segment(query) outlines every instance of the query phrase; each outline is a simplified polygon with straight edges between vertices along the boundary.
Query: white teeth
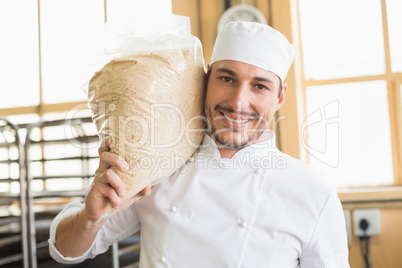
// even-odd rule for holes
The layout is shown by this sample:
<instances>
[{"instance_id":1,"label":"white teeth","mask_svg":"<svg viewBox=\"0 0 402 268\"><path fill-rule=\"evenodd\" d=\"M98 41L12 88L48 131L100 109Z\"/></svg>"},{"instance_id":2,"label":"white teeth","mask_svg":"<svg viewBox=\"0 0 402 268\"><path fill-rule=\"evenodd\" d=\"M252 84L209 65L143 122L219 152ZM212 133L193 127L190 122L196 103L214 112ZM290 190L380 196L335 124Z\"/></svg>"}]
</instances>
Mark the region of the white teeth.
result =
<instances>
[{"instance_id":1,"label":"white teeth","mask_svg":"<svg viewBox=\"0 0 402 268\"><path fill-rule=\"evenodd\" d=\"M229 117L222 113L222 114L226 120L227 120L233 123L239 123L237 124L245 123L249 121L250 121L250 119L242 120L236 120Z\"/></svg>"}]
</instances>

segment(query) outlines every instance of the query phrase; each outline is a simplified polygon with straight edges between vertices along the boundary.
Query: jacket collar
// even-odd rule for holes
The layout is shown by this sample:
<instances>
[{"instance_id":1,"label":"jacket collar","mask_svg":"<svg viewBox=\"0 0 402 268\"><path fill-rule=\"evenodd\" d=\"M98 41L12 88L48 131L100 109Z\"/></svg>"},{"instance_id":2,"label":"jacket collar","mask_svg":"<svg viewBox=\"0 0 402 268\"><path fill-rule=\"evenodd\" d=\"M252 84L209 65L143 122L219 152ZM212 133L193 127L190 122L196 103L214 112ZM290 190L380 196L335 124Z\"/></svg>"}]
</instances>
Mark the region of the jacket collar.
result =
<instances>
[{"instance_id":1,"label":"jacket collar","mask_svg":"<svg viewBox=\"0 0 402 268\"><path fill-rule=\"evenodd\" d=\"M262 142L250 145L244 148L239 150L231 159L241 158L246 156L253 157L262 157L267 156L269 151L278 151L276 147L275 136L274 132L268 129L268 139ZM209 136L210 135L205 134L202 143L199 148L198 153L206 157L214 157L221 158L217 143Z\"/></svg>"}]
</instances>

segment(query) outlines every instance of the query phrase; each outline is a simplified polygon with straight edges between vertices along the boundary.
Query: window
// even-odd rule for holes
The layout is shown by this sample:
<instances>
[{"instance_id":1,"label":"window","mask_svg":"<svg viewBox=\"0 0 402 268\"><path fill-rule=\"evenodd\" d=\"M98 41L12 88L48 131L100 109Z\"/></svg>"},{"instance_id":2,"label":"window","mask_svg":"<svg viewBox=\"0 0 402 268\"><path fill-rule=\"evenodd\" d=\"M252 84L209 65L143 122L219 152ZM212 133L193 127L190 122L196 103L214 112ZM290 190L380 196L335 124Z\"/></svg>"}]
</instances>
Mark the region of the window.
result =
<instances>
[{"instance_id":1,"label":"window","mask_svg":"<svg viewBox=\"0 0 402 268\"><path fill-rule=\"evenodd\" d=\"M371 81L317 86L311 86L306 88L307 111L308 117L306 121L309 135L305 147L310 156L310 163L327 176L338 185L347 186L372 186L393 184L392 154L390 134L390 123L388 110L387 89L387 81ZM314 117L316 113L320 113L318 120Z\"/></svg>"},{"instance_id":2,"label":"window","mask_svg":"<svg viewBox=\"0 0 402 268\"><path fill-rule=\"evenodd\" d=\"M23 126L38 122L40 116L46 120L66 120L79 117L91 117L86 104L86 97L81 87L88 67L107 45L104 24L106 20L118 20L132 16L146 16L150 14L157 16L163 13L171 12L171 1L158 0L159 4L155 6L155 1L147 2L127 0L116 1L100 0L42 0L38 1L24 0L1 0L0 5L0 34L4 42L0 42L0 62L1 90L3 94L0 100L0 115L6 115L12 123ZM90 143L88 167L82 167L82 161L72 158L79 155L81 149L79 141L53 144L53 140L71 139L79 134L66 131L62 126L35 128L29 137L36 141L48 141L47 146L40 143L32 145L29 149L29 154L32 159L30 170L32 177L67 175L74 178L59 179L35 180L31 183L33 191L54 190L74 190L84 188L81 179L73 177L80 173L94 173L98 164L97 155L98 141ZM19 166L0 163L0 179L18 177ZM80 125L82 133L89 135L96 136L95 126L91 123ZM1 191L10 191L14 193L18 191L18 183L3 183ZM0 162L10 157L14 160L16 153L0 150ZM21 127L18 131L23 143L27 134L27 128ZM44 159L50 159L47 163Z\"/></svg>"},{"instance_id":3,"label":"window","mask_svg":"<svg viewBox=\"0 0 402 268\"><path fill-rule=\"evenodd\" d=\"M339 187L396 185L401 183L401 145L401 110L400 83L402 76L402 38L400 34L400 27L402 20L398 13L402 8L402 2L398 0L341 0L337 1L321 0L299 0L300 36L302 56L302 86L305 99L305 120L302 125L302 144L307 154L310 164L323 173L335 184Z\"/></svg>"},{"instance_id":4,"label":"window","mask_svg":"<svg viewBox=\"0 0 402 268\"><path fill-rule=\"evenodd\" d=\"M402 9L402 1L398 0L387 0L386 4L387 4L388 27L391 59L391 64L392 72L396 73L397 72L402 72L402 50L400 49L402 46L402 36L400 33L400 28L402 24L402 17L400 16L400 12Z\"/></svg>"},{"instance_id":5,"label":"window","mask_svg":"<svg viewBox=\"0 0 402 268\"><path fill-rule=\"evenodd\" d=\"M116 1L104 0L42 0L38 1L22 0L1 0L0 5L0 33L4 42L0 42L0 70L2 87L7 93L0 98L0 115L10 115L36 113L40 115L50 112L57 112L69 110L76 105L86 102L86 96L81 88L89 65L93 62L96 56L103 52L109 41L104 31L104 21L126 21L127 16L146 17L156 16L172 12L171 1L157 0L158 4L154 2L125 0Z\"/></svg>"},{"instance_id":6,"label":"window","mask_svg":"<svg viewBox=\"0 0 402 268\"><path fill-rule=\"evenodd\" d=\"M39 105L39 67L38 44L38 9L36 1L24 0L9 0L7 1L0 1L0 34L2 37L2 42L0 42L0 69L2 97L0 99L0 108L5 108L21 106L35 105ZM9 25L13 25L13 27L6 27ZM23 95L24 98L18 97Z\"/></svg>"},{"instance_id":7,"label":"window","mask_svg":"<svg viewBox=\"0 0 402 268\"><path fill-rule=\"evenodd\" d=\"M58 103L80 101L85 101L86 97L84 93L81 89L82 78L86 69L95 56L103 52L103 39L102 32L104 21L104 4L103 0L88 0L84 1L76 0L40 0L40 26L42 86L43 103Z\"/></svg>"}]
</instances>

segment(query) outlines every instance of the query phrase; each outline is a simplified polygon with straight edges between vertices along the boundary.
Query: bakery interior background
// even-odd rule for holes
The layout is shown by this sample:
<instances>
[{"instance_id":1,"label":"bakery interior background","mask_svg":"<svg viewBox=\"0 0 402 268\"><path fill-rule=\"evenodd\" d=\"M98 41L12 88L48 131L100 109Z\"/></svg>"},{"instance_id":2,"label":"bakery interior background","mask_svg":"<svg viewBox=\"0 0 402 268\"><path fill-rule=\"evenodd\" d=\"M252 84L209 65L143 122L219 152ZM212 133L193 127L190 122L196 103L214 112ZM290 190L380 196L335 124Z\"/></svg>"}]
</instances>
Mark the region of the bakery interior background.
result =
<instances>
[{"instance_id":1,"label":"bakery interior background","mask_svg":"<svg viewBox=\"0 0 402 268\"><path fill-rule=\"evenodd\" d=\"M0 5L0 79L2 96L0 100L0 249L0 266L19 267L34 263L40 267L51 265L45 250L49 221L67 201L83 199L98 163L97 150L99 143L88 109L86 96L82 90L82 77L91 61L105 49L111 40L106 38L104 32L105 22L118 22L131 16L144 17L144 21L171 13L190 17L191 32L202 41L205 63L209 62L219 25L230 20L246 20L267 23L283 33L296 48L296 57L286 80L289 89L285 105L278 113L271 127L276 133L278 139L277 146L284 152L309 163L329 178L336 185L344 208L349 236L350 264L352 268L365 267L361 252L356 222L359 212L367 212L378 227L371 238L370 248L373 267L400 267L402 262L400 251L402 240L402 124L402 53L401 16L402 4L401 0L284 0L154 0L150 1L92 0L1 0ZM109 260L113 254L112 248L103 258ZM120 262L124 263L124 256L120 256Z\"/></svg>"}]
</instances>

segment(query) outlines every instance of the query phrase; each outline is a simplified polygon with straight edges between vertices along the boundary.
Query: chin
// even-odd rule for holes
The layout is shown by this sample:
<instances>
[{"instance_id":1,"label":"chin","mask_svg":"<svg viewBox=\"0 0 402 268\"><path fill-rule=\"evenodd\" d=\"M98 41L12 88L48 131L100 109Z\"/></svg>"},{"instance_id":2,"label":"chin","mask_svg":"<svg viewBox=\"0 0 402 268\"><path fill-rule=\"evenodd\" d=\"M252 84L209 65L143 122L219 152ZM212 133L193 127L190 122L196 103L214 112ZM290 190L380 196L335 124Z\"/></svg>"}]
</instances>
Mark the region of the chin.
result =
<instances>
[{"instance_id":1,"label":"chin","mask_svg":"<svg viewBox=\"0 0 402 268\"><path fill-rule=\"evenodd\" d=\"M233 137L233 133L228 133L228 135L220 135L214 136L214 139L218 145L219 146L229 149L241 149L249 145L250 141L251 140L245 139L240 138L242 137L236 138Z\"/></svg>"}]
</instances>

